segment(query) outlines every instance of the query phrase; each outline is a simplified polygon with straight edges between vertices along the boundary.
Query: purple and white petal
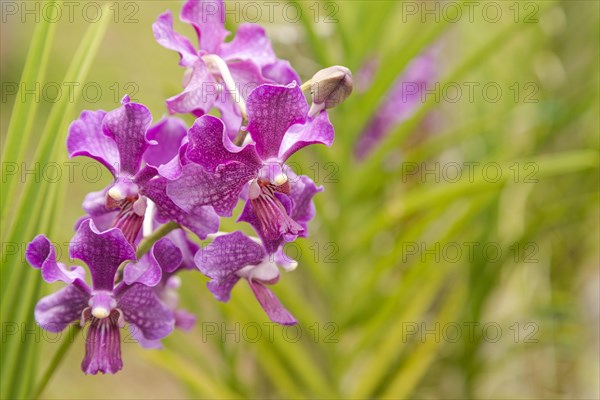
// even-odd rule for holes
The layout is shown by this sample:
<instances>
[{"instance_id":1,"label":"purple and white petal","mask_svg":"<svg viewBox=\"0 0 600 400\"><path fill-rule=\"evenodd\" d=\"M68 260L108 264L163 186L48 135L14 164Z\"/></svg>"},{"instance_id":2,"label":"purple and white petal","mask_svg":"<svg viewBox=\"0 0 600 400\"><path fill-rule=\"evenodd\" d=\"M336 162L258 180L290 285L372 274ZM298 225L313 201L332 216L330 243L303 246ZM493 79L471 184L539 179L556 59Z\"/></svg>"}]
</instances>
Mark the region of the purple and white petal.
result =
<instances>
[{"instance_id":1,"label":"purple and white petal","mask_svg":"<svg viewBox=\"0 0 600 400\"><path fill-rule=\"evenodd\" d=\"M248 97L247 108L249 121L248 130L252 138L256 143L256 149L260 157L264 160L278 157L280 148L283 138L290 126L297 124L304 124L308 110L308 104L299 86L295 82L286 86L278 85L262 85L253 91Z\"/></svg>"},{"instance_id":2,"label":"purple and white petal","mask_svg":"<svg viewBox=\"0 0 600 400\"><path fill-rule=\"evenodd\" d=\"M175 319L171 311L157 296L154 289L141 284L135 284L126 290L118 300L118 307L123 313L124 318L126 322L133 324L138 328L145 339L152 340L160 339L172 332L175 324Z\"/></svg>"},{"instance_id":3,"label":"purple and white petal","mask_svg":"<svg viewBox=\"0 0 600 400\"><path fill-rule=\"evenodd\" d=\"M187 227L201 239L205 239L207 235L217 231L219 227L220 219L211 206L203 206L195 207L189 211L185 211L175 204L167 194L167 185L168 181L164 178L150 180L142 189L142 194L146 196L156 204L157 210L156 218L158 222L165 223L169 221L174 221L183 226Z\"/></svg>"},{"instance_id":4,"label":"purple and white petal","mask_svg":"<svg viewBox=\"0 0 600 400\"><path fill-rule=\"evenodd\" d=\"M173 26L173 18L170 10L167 10L166 12L160 15L152 26L154 36L158 43L164 47L178 52L181 58L180 63L181 66L191 66L197 58L197 53L192 44L185 37L174 31Z\"/></svg>"},{"instance_id":5,"label":"purple and white petal","mask_svg":"<svg viewBox=\"0 0 600 400\"><path fill-rule=\"evenodd\" d=\"M297 321L281 303L275 295L264 285L258 281L250 279L248 282L257 299L269 317L272 321L284 325L293 325L297 323Z\"/></svg>"},{"instance_id":6,"label":"purple and white petal","mask_svg":"<svg viewBox=\"0 0 600 400\"><path fill-rule=\"evenodd\" d=\"M224 27L225 15L225 3L221 0L188 0L183 6L180 17L181 20L190 24L194 27L198 36L200 50L213 54L218 54L221 45L229 33Z\"/></svg>"},{"instance_id":7,"label":"purple and white petal","mask_svg":"<svg viewBox=\"0 0 600 400\"><path fill-rule=\"evenodd\" d=\"M219 166L214 174L208 172L198 165L191 163L183 167L182 175L178 180L171 182L167 185L167 193L176 205L186 211L191 212L199 207L212 206L217 213L222 216L231 216L233 210L237 203L239 194L245 184L256 175L256 171L239 162L230 162L230 163Z\"/></svg>"},{"instance_id":8,"label":"purple and white petal","mask_svg":"<svg viewBox=\"0 0 600 400\"><path fill-rule=\"evenodd\" d=\"M194 258L195 263L199 270L209 277L218 280L224 279L244 267L250 265L256 265L260 263L266 255L265 251L261 245L248 237L240 231L237 231L229 234L217 237L212 243L198 251Z\"/></svg>"},{"instance_id":9,"label":"purple and white petal","mask_svg":"<svg viewBox=\"0 0 600 400\"><path fill-rule=\"evenodd\" d=\"M232 161L236 161L246 165L250 168L258 169L262 163L255 151L254 145L248 145L244 147L239 147L233 144L231 140L225 131L225 126L221 120L213 116L206 115L197 119L188 132L189 141L186 154L188 159L200 165L209 172L214 173L219 165Z\"/></svg>"},{"instance_id":10,"label":"purple and white petal","mask_svg":"<svg viewBox=\"0 0 600 400\"><path fill-rule=\"evenodd\" d=\"M331 146L334 139L334 130L333 126L329 120L327 111L323 110L313 119L307 121L302 125L295 125L289 128L282 141L278 156L279 160L284 161L288 159L291 155L300 149L309 145L316 144L323 144L327 146Z\"/></svg>"},{"instance_id":11,"label":"purple and white petal","mask_svg":"<svg viewBox=\"0 0 600 400\"><path fill-rule=\"evenodd\" d=\"M132 177L137 173L140 167L143 155L150 143L146 138L146 133L151 123L152 117L150 112L147 107L141 104L129 102L129 97L126 95L122 101L122 106L106 114L102 126L104 134L113 139L116 143L119 152L120 174L124 173Z\"/></svg>"},{"instance_id":12,"label":"purple and white petal","mask_svg":"<svg viewBox=\"0 0 600 400\"><path fill-rule=\"evenodd\" d=\"M51 332L60 332L70 324L80 319L82 311L88 306L89 294L85 293L74 285L70 285L52 294L40 299L35 308L34 313L36 322L44 329Z\"/></svg>"},{"instance_id":13,"label":"purple and white petal","mask_svg":"<svg viewBox=\"0 0 600 400\"><path fill-rule=\"evenodd\" d=\"M72 258L80 259L88 265L92 278L92 285L95 290L103 290L112 291L114 284L114 280L115 274L121 263L127 260L135 260L136 258L134 249L124 236L120 229L114 228L103 232L99 231L90 219L82 223L76 233L71 242L69 250Z\"/></svg>"},{"instance_id":14,"label":"purple and white petal","mask_svg":"<svg viewBox=\"0 0 600 400\"><path fill-rule=\"evenodd\" d=\"M61 263L57 263L55 248L45 235L41 234L35 237L27 246L25 255L28 262L36 269L41 269L42 276L45 281L50 283L57 281L62 281L68 284L72 283L76 280L85 281L85 270L81 267L74 267L70 268Z\"/></svg>"},{"instance_id":15,"label":"purple and white petal","mask_svg":"<svg viewBox=\"0 0 600 400\"><path fill-rule=\"evenodd\" d=\"M102 123L106 115L105 111L100 110L98 111L83 111L78 119L72 122L69 128L67 140L67 149L70 158L77 156L84 156L92 158L103 164L115 177L118 173L119 169L119 153L116 142L111 138L105 135L102 130Z\"/></svg>"}]
</instances>

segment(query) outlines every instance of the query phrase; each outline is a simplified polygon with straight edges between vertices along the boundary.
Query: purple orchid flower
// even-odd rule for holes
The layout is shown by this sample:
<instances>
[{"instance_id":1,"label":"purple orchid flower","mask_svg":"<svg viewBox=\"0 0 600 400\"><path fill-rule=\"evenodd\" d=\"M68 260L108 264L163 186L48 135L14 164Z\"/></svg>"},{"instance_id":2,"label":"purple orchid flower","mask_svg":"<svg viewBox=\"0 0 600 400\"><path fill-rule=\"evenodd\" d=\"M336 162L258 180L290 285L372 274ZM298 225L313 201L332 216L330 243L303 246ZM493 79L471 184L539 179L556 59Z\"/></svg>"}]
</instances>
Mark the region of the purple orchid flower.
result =
<instances>
[{"instance_id":1,"label":"purple orchid flower","mask_svg":"<svg viewBox=\"0 0 600 400\"><path fill-rule=\"evenodd\" d=\"M293 83L289 85L262 85L253 91L248 98L248 131L253 142L241 147L234 145L227 134L223 122L212 116L199 117L189 131L185 157L189 162L183 166L180 178L167 184L167 193L174 203L184 210L190 210L210 204L220 216L230 216L243 189L247 187L248 203L240 220L255 221L260 235L269 251L274 251L283 241L292 241L298 236L305 236L306 223L314 213L314 209L308 209L310 201L306 202L296 214L292 213L294 196L311 197L319 190L308 177L297 177L283 164L296 151L308 145L320 143L329 146L333 143L334 132L325 110L314 117L307 117L308 105L299 87Z\"/></svg>"},{"instance_id":2,"label":"purple orchid flower","mask_svg":"<svg viewBox=\"0 0 600 400\"><path fill-rule=\"evenodd\" d=\"M434 52L430 51L412 60L403 73L396 81L384 99L381 106L370 121L355 145L355 156L360 160L365 159L385 136L401 123L405 121L415 113L422 101L423 93L430 89L436 75L435 68L435 59ZM371 62L364 66L367 70L366 75L372 75L373 63Z\"/></svg>"},{"instance_id":3,"label":"purple orchid flower","mask_svg":"<svg viewBox=\"0 0 600 400\"><path fill-rule=\"evenodd\" d=\"M272 321L284 325L292 325L298 322L283 306L277 298L265 285L271 285L276 283L280 277L278 265L288 271L296 268L297 262L288 259L279 248L276 253L271 254L259 243L238 231L232 233L217 237L211 244L196 253L195 260L197 268L212 280L207 283L208 288L218 301L227 302L230 298L233 287L242 278L246 280L251 288L260 304Z\"/></svg>"},{"instance_id":4,"label":"purple orchid flower","mask_svg":"<svg viewBox=\"0 0 600 400\"><path fill-rule=\"evenodd\" d=\"M104 111L85 111L70 126L67 141L69 156L85 156L95 159L108 168L114 177L114 182L102 191L90 193L83 202L83 208L101 228L116 227L122 230L126 238L134 245L138 239L146 211L148 198L156 204L158 221L163 222L171 220L187 227L201 238L217 230L219 225L219 218L210 207L199 207L186 212L175 205L166 194L167 177L174 162L169 163L169 159L176 156L181 143L185 141L186 129L182 121L175 119L166 119L151 127L151 114L144 105L130 102L129 97L125 95L121 107L108 113Z\"/></svg>"},{"instance_id":5,"label":"purple orchid flower","mask_svg":"<svg viewBox=\"0 0 600 400\"><path fill-rule=\"evenodd\" d=\"M240 95L245 99L252 89L263 83L276 83L285 84L301 81L288 62L277 58L263 28L255 24L242 23L238 28L236 36L229 42L224 42L229 33L224 27L225 7L223 0L187 0L183 6L180 17L182 21L192 25L196 32L199 46L198 50L183 36L174 31L172 14L169 10L159 16L153 27L154 35L159 44L169 49L177 51L181 57L180 65L188 68L184 81L184 91L180 94L170 98L166 101L168 110L172 113L192 113L197 116L205 115L214 105L220 110L221 115L232 136L236 134L243 119L231 95ZM226 78L218 67L219 60L224 62L239 93L234 94L231 87L227 87ZM225 80L225 89L220 85Z\"/></svg>"},{"instance_id":6,"label":"purple orchid flower","mask_svg":"<svg viewBox=\"0 0 600 400\"><path fill-rule=\"evenodd\" d=\"M63 281L69 286L41 299L35 307L35 319L43 329L53 332L60 332L73 322L80 320L82 325L89 322L89 328L86 337L86 352L81 367L86 374L107 373L117 373L122 367L120 348L120 329L126 321L144 340L153 341L164 337L172 331L175 323L173 313L157 296L152 286L160 281L162 268L168 267L169 256L159 251L151 252L152 261L143 265L135 262L124 267L124 281L115 284L115 276L122 262L135 260L135 251L119 229L115 228L100 232L89 218L81 224L70 244L70 256L84 261L89 268L92 280L91 288L85 281L85 270L81 267L68 267L56 261L56 251L45 235L37 235L28 246L26 252L27 261L35 268L40 269L44 280L48 282Z\"/></svg>"}]
</instances>

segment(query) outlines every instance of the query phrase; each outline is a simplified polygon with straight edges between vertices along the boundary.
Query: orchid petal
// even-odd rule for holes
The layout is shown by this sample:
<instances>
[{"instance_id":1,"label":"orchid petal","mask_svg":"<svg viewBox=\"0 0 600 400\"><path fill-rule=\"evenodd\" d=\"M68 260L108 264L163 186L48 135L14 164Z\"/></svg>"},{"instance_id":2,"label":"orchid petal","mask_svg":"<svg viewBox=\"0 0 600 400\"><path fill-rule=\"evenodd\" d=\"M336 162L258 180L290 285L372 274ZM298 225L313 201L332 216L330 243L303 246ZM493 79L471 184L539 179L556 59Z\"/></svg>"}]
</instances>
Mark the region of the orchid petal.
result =
<instances>
[{"instance_id":1,"label":"orchid petal","mask_svg":"<svg viewBox=\"0 0 600 400\"><path fill-rule=\"evenodd\" d=\"M178 52L181 58L180 63L181 66L191 66L197 58L197 55L193 45L188 40L188 39L174 31L173 26L173 19L171 11L167 10L166 12L160 15L152 26L154 36L158 43L164 47Z\"/></svg>"},{"instance_id":2,"label":"orchid petal","mask_svg":"<svg viewBox=\"0 0 600 400\"><path fill-rule=\"evenodd\" d=\"M299 87L295 82L286 86L265 84L258 87L248 97L247 106L249 122L248 130L252 138L256 143L256 151L263 160L278 157L281 144L285 134L293 124L304 124L308 110L308 105Z\"/></svg>"},{"instance_id":3,"label":"orchid petal","mask_svg":"<svg viewBox=\"0 0 600 400\"><path fill-rule=\"evenodd\" d=\"M130 103L127 96L123 99L123 105L107 114L103 120L102 127L104 134L113 139L116 143L118 149L120 166L120 173L125 173L132 178L139 170L144 152L150 144L146 137L146 132L151 124L152 117L147 107L138 103Z\"/></svg>"},{"instance_id":4,"label":"orchid petal","mask_svg":"<svg viewBox=\"0 0 600 400\"><path fill-rule=\"evenodd\" d=\"M114 228L102 232L98 230L91 219L82 223L71 241L70 250L71 257L80 259L86 263L90 270L94 290L103 290L112 291L114 284L114 278L117 270L122 262L136 259L134 249L130 243L126 240L121 230Z\"/></svg>"},{"instance_id":5,"label":"orchid petal","mask_svg":"<svg viewBox=\"0 0 600 400\"><path fill-rule=\"evenodd\" d=\"M96 160L104 165L114 176L118 175L119 169L119 153L116 142L111 138L105 135L102 130L102 122L106 115L105 111L100 110L98 111L83 111L78 119L72 122L69 128L67 139L67 149L70 158L77 156L85 156Z\"/></svg>"},{"instance_id":6,"label":"orchid petal","mask_svg":"<svg viewBox=\"0 0 600 400\"><path fill-rule=\"evenodd\" d=\"M80 319L82 311L88 306L89 295L85 293L77 287L73 285L69 285L39 300L35 308L34 314L36 322L44 329L50 332L60 332L70 324Z\"/></svg>"},{"instance_id":7,"label":"orchid petal","mask_svg":"<svg viewBox=\"0 0 600 400\"><path fill-rule=\"evenodd\" d=\"M182 21L189 23L194 27L198 36L200 49L213 54L217 54L221 45L229 33L224 27L225 15L225 3L221 0L188 0L183 6L180 17Z\"/></svg>"},{"instance_id":8,"label":"orchid petal","mask_svg":"<svg viewBox=\"0 0 600 400\"><path fill-rule=\"evenodd\" d=\"M133 284L118 300L118 307L123 313L124 318L127 322L135 325L141 332L144 338L151 340L162 339L174 330L175 320L172 312L157 296L153 288L140 284Z\"/></svg>"},{"instance_id":9,"label":"orchid petal","mask_svg":"<svg viewBox=\"0 0 600 400\"><path fill-rule=\"evenodd\" d=\"M275 295L264 285L258 281L250 279L248 282L256 297L260 304L272 321L284 325L293 325L297 323L297 321L281 303Z\"/></svg>"}]
</instances>

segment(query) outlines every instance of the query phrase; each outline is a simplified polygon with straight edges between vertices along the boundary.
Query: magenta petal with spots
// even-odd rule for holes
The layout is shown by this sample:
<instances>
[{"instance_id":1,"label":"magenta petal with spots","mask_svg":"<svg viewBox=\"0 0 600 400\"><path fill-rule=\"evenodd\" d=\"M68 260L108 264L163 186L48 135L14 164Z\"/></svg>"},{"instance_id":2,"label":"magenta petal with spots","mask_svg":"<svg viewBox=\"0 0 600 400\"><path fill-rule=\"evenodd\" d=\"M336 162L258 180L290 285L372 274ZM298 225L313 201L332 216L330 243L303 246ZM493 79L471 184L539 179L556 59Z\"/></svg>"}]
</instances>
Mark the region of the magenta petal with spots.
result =
<instances>
[{"instance_id":1,"label":"magenta petal with spots","mask_svg":"<svg viewBox=\"0 0 600 400\"><path fill-rule=\"evenodd\" d=\"M166 100L167 108L170 113L180 113L184 114L189 113L200 116L208 112L213 106L218 94L221 89L221 84L217 83L205 64L201 59L197 59L193 65L190 80L187 84L183 92Z\"/></svg>"},{"instance_id":2,"label":"magenta petal with spots","mask_svg":"<svg viewBox=\"0 0 600 400\"><path fill-rule=\"evenodd\" d=\"M180 65L189 67L194 63L197 57L196 51L194 47L187 38L174 31L173 26L173 19L171 11L169 10L157 17L157 21L152 26L153 33L155 38L159 44L166 48L177 51L181 57L180 61Z\"/></svg>"},{"instance_id":3,"label":"magenta petal with spots","mask_svg":"<svg viewBox=\"0 0 600 400\"><path fill-rule=\"evenodd\" d=\"M57 281L61 281L69 284L78 279L84 281L85 279L85 270L81 267L75 267L69 268L61 263L57 263L55 247L45 235L40 234L35 237L27 246L25 255L28 262L35 268L41 269L42 276L45 281L50 283Z\"/></svg>"},{"instance_id":4,"label":"magenta petal with spots","mask_svg":"<svg viewBox=\"0 0 600 400\"><path fill-rule=\"evenodd\" d=\"M35 321L44 329L51 332L60 332L70 324L80 319L82 311L88 306L89 294L87 294L74 285L69 285L45 297L38 301L34 311Z\"/></svg>"},{"instance_id":5,"label":"magenta petal with spots","mask_svg":"<svg viewBox=\"0 0 600 400\"><path fill-rule=\"evenodd\" d=\"M138 103L133 103L129 101L129 97L126 95L122 102L122 106L106 114L102 124L103 133L115 141L119 152L120 172L125 173L132 177L137 173L140 168L143 155L150 143L146 138L146 133L151 123L152 117L147 107Z\"/></svg>"},{"instance_id":6,"label":"magenta petal with spots","mask_svg":"<svg viewBox=\"0 0 600 400\"><path fill-rule=\"evenodd\" d=\"M190 239L185 231L181 229L176 229L168 234L166 237L170 239L177 247L180 250L182 257L181 263L179 267L185 269L191 269L195 268L194 261L193 259L196 252L199 250L200 246L191 240ZM174 272L177 270L167 271L168 272Z\"/></svg>"},{"instance_id":7,"label":"magenta petal with spots","mask_svg":"<svg viewBox=\"0 0 600 400\"><path fill-rule=\"evenodd\" d=\"M224 278L247 265L255 265L260 263L264 258L266 254L262 246L251 239L241 232L237 231L230 234L218 237L210 244L196 253L194 260L199 270L209 277L217 279Z\"/></svg>"},{"instance_id":8,"label":"magenta petal with spots","mask_svg":"<svg viewBox=\"0 0 600 400\"><path fill-rule=\"evenodd\" d=\"M174 203L186 211L191 212L198 207L212 206L218 215L225 216L231 216L233 209L237 203L239 194L245 184L257 173L253 169L248 169L246 165L238 162L232 162L219 166L214 174L207 172L199 165L190 163L184 167L181 177L167 185L167 193Z\"/></svg>"},{"instance_id":9,"label":"magenta petal with spots","mask_svg":"<svg viewBox=\"0 0 600 400\"><path fill-rule=\"evenodd\" d=\"M160 339L172 332L175 324L175 320L172 312L157 296L153 288L137 283L127 290L123 296L118 299L118 306L121 310L126 321L136 326L141 332L146 339L153 340Z\"/></svg>"},{"instance_id":10,"label":"magenta petal with spots","mask_svg":"<svg viewBox=\"0 0 600 400\"><path fill-rule=\"evenodd\" d=\"M316 213L316 208L313 201L313 196L324 190L322 186L317 187L312 179L303 175L294 179L289 196L292 202L292 207L290 215L296 222L303 226L304 231L300 236L307 236L308 232L307 223L313 219Z\"/></svg>"},{"instance_id":11,"label":"magenta petal with spots","mask_svg":"<svg viewBox=\"0 0 600 400\"><path fill-rule=\"evenodd\" d=\"M294 153L304 147L314 144L322 144L328 146L332 145L334 138L334 130L333 126L329 120L327 112L323 110L313 119L307 120L305 124L293 125L286 133L283 138L278 154L278 158L283 161L287 160Z\"/></svg>"},{"instance_id":12,"label":"magenta petal with spots","mask_svg":"<svg viewBox=\"0 0 600 400\"><path fill-rule=\"evenodd\" d=\"M217 231L220 223L219 218L211 206L197 206L185 211L176 204L171 199L167 194L168 180L164 178L152 179L142 188L142 194L146 196L156 204L157 208L157 220L162 223L169 221L174 221L188 228L200 238L205 239L207 235Z\"/></svg>"},{"instance_id":13,"label":"magenta petal with spots","mask_svg":"<svg viewBox=\"0 0 600 400\"><path fill-rule=\"evenodd\" d=\"M157 123L150 127L146 135L149 140L157 143L150 146L144 154L143 159L146 163L155 167L159 167L170 162L173 158L177 156L180 148L187 133L187 127L182 119L171 117L167 117L162 119Z\"/></svg>"},{"instance_id":14,"label":"magenta petal with spots","mask_svg":"<svg viewBox=\"0 0 600 400\"><path fill-rule=\"evenodd\" d=\"M115 177L119 172L119 152L116 144L114 140L104 134L102 130L102 122L106 115L105 111L100 110L98 111L83 111L78 119L72 122L69 128L67 139L67 149L70 158L77 156L86 156L94 159L102 163Z\"/></svg>"},{"instance_id":15,"label":"magenta petal with spots","mask_svg":"<svg viewBox=\"0 0 600 400\"><path fill-rule=\"evenodd\" d=\"M236 161L257 169L261 167L262 162L256 153L253 145L249 145L242 147L235 146L225 131L225 127L222 121L212 116L207 115L197 119L188 132L189 140L186 156L190 160L200 165L210 172L214 172L219 165L232 161Z\"/></svg>"},{"instance_id":16,"label":"magenta petal with spots","mask_svg":"<svg viewBox=\"0 0 600 400\"><path fill-rule=\"evenodd\" d=\"M284 60L277 60L276 62L266 66L263 68L262 72L265 78L274 82L281 84L286 84L296 81L299 85L301 81L299 77L288 61Z\"/></svg>"},{"instance_id":17,"label":"magenta petal with spots","mask_svg":"<svg viewBox=\"0 0 600 400\"><path fill-rule=\"evenodd\" d=\"M256 149L261 158L265 160L278 157L281 144L285 134L293 124L304 124L308 110L308 105L300 88L295 82L286 86L272 85L263 85L254 90L249 96L247 104L249 122L248 130L252 138L256 143Z\"/></svg>"},{"instance_id":18,"label":"magenta petal with spots","mask_svg":"<svg viewBox=\"0 0 600 400\"><path fill-rule=\"evenodd\" d=\"M231 290L240 278L234 273L246 266L259 264L265 257L266 253L261 245L255 242L239 231L230 234L218 237L208 246L199 250L194 259L196 265L201 272L212 279L207 284L208 288L218 301L227 302L230 298Z\"/></svg>"},{"instance_id":19,"label":"magenta petal with spots","mask_svg":"<svg viewBox=\"0 0 600 400\"><path fill-rule=\"evenodd\" d=\"M252 60L257 66L262 67L274 63L277 59L271 45L270 41L267 37L264 29L260 25L247 23L241 23L237 29L235 37L229 42L225 43L221 46L220 56L226 61L245 60Z\"/></svg>"},{"instance_id":20,"label":"magenta petal with spots","mask_svg":"<svg viewBox=\"0 0 600 400\"><path fill-rule=\"evenodd\" d=\"M224 27L225 15L225 3L221 0L188 0L183 6L180 17L182 21L189 23L194 27L198 36L199 45L201 49L209 53L218 53L221 45L229 33Z\"/></svg>"},{"instance_id":21,"label":"magenta petal with spots","mask_svg":"<svg viewBox=\"0 0 600 400\"><path fill-rule=\"evenodd\" d=\"M296 321L282 305L272 292L263 285L276 283L279 278L278 267L273 263L274 257L269 256L262 245L249 238L239 231L217 237L211 244L197 253L195 257L195 262L200 271L212 279L206 285L217 300L226 302L230 299L232 287L242 278L246 279L251 287L257 299L271 320L278 323L286 325L296 324Z\"/></svg>"},{"instance_id":22,"label":"magenta petal with spots","mask_svg":"<svg viewBox=\"0 0 600 400\"><path fill-rule=\"evenodd\" d=\"M98 231L94 224L90 219L82 223L72 240L69 248L71 257L80 259L86 263L90 270L94 290L112 290L114 283L114 278L119 265L126 260L136 260L134 248L131 245L125 238L120 230L115 228L102 232Z\"/></svg>"},{"instance_id":23,"label":"magenta petal with spots","mask_svg":"<svg viewBox=\"0 0 600 400\"><path fill-rule=\"evenodd\" d=\"M123 280L126 284L131 285L135 283L141 283L147 286L153 287L159 284L163 277L163 272L170 273L177 269L180 265L182 261L182 254L178 247L167 237L163 237L153 245L149 252L142 257L139 262L126 265L124 269Z\"/></svg>"}]
</instances>

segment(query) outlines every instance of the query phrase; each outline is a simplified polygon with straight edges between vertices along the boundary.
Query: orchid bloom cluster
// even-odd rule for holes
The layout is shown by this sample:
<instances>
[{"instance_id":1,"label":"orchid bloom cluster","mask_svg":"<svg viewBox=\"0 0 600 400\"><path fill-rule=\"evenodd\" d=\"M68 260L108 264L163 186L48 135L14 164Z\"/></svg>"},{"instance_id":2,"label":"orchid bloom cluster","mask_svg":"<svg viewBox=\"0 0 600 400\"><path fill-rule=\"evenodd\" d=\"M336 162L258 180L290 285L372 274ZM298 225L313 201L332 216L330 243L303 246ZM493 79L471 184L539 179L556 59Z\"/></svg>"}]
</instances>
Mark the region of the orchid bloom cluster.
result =
<instances>
[{"instance_id":1,"label":"orchid bloom cluster","mask_svg":"<svg viewBox=\"0 0 600 400\"><path fill-rule=\"evenodd\" d=\"M288 62L277 58L262 27L251 24L241 24L234 39L225 43L224 4L220 1L186 1L181 12L181 20L192 25L197 33L199 48L174 30L171 11L161 14L152 28L159 44L180 54L180 65L186 68L183 92L165 101L170 115L153 124L149 109L125 96L120 107L111 111L85 111L69 126L67 149L70 157L87 156L106 166L115 179L106 187L88 194L83 201L84 216L77 221L69 250L70 257L81 260L89 269L90 282L82 266L68 266L57 261L57 251L45 235L37 235L26 249L27 262L40 271L45 282L63 281L67 286L41 299L35 309L35 319L42 328L57 333L76 321L87 328L85 354L81 369L87 374L114 373L121 369L120 330L126 326L142 347L155 348L176 328L190 330L196 321L194 315L179 308L177 290L181 283L180 271L199 271L208 277L207 287L217 300L227 302L236 283L245 279L271 321L288 326L297 322L268 287L280 280L280 268L291 272L298 264L284 255L283 245L308 234L308 223L315 215L313 196L324 189L307 177L294 175L284 164L292 154L311 144L333 145L334 130L326 112L350 94L352 87L351 72L342 66L328 67L300 86L300 79ZM256 238L239 231L219 232L221 217L231 217L240 199L245 204L236 221L256 231ZM196 120L190 127L172 114L192 114ZM218 110L220 118L207 113ZM311 92L312 104L304 96ZM253 84L251 91L240 90Z\"/></svg>"}]
</instances>

